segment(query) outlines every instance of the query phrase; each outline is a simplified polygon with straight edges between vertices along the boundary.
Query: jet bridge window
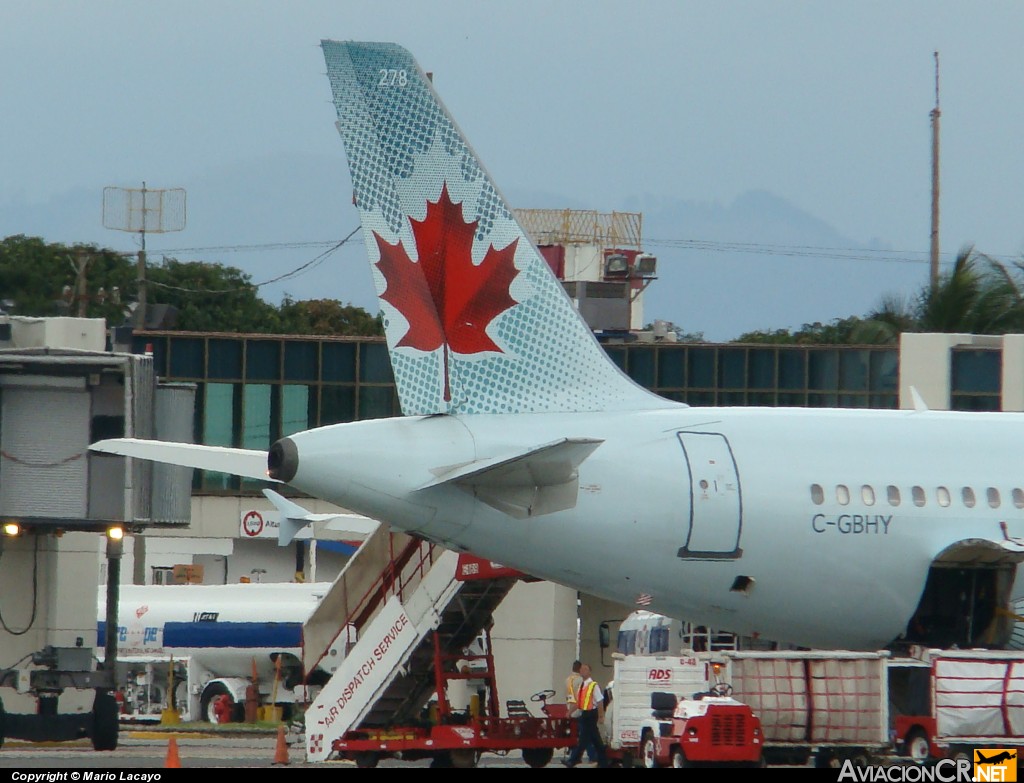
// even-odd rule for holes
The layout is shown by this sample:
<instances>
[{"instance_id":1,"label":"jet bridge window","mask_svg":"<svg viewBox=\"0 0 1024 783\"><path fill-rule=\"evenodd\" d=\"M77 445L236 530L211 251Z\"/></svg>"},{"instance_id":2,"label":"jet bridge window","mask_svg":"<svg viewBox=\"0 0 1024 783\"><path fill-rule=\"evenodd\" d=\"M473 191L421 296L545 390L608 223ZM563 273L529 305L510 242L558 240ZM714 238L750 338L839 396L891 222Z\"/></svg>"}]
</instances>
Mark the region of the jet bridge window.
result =
<instances>
[{"instance_id":1,"label":"jet bridge window","mask_svg":"<svg viewBox=\"0 0 1024 783\"><path fill-rule=\"evenodd\" d=\"M994 509L999 508L1001 503L999 489L990 486L986 491L988 506Z\"/></svg>"},{"instance_id":2,"label":"jet bridge window","mask_svg":"<svg viewBox=\"0 0 1024 783\"><path fill-rule=\"evenodd\" d=\"M901 500L899 488L893 485L889 485L887 488L887 498L890 505L895 507L900 505Z\"/></svg>"},{"instance_id":3,"label":"jet bridge window","mask_svg":"<svg viewBox=\"0 0 1024 783\"><path fill-rule=\"evenodd\" d=\"M951 497L948 488L941 486L936 489L937 501L941 507L949 507L951 503Z\"/></svg>"},{"instance_id":4,"label":"jet bridge window","mask_svg":"<svg viewBox=\"0 0 1024 783\"><path fill-rule=\"evenodd\" d=\"M912 496L915 506L922 507L926 504L926 495L924 489L919 486L912 486Z\"/></svg>"},{"instance_id":5,"label":"jet bridge window","mask_svg":"<svg viewBox=\"0 0 1024 783\"><path fill-rule=\"evenodd\" d=\"M962 490L962 500L964 505L968 508L973 508L975 504L975 495L973 489L969 487L964 487Z\"/></svg>"},{"instance_id":6,"label":"jet bridge window","mask_svg":"<svg viewBox=\"0 0 1024 783\"><path fill-rule=\"evenodd\" d=\"M818 484L811 484L811 496L812 502L816 505L822 505L824 501L824 491L822 486Z\"/></svg>"},{"instance_id":7,"label":"jet bridge window","mask_svg":"<svg viewBox=\"0 0 1024 783\"><path fill-rule=\"evenodd\" d=\"M836 486L836 499L840 505L848 505L850 501L850 493L848 487L841 484Z\"/></svg>"}]
</instances>

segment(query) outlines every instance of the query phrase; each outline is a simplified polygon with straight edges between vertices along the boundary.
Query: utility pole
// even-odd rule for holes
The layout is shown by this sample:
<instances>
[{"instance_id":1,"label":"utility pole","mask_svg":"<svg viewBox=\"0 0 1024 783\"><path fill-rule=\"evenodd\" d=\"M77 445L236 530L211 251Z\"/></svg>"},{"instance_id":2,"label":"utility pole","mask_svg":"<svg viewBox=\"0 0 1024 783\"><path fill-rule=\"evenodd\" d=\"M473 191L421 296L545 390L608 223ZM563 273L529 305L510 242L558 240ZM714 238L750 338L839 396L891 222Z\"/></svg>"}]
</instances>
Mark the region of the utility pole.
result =
<instances>
[{"instance_id":1,"label":"utility pole","mask_svg":"<svg viewBox=\"0 0 1024 783\"><path fill-rule=\"evenodd\" d=\"M935 64L935 106L930 113L932 128L932 194L931 217L930 272L930 282L932 290L937 289L939 277L939 138L940 120L939 85L939 54L936 50L934 54Z\"/></svg>"},{"instance_id":2,"label":"utility pole","mask_svg":"<svg viewBox=\"0 0 1024 783\"><path fill-rule=\"evenodd\" d=\"M146 197L147 191L145 182L143 182L141 191L142 215L140 234L141 245L138 253L137 270L137 299L136 322L143 331L146 327L147 294L146 285L146 224L147 210Z\"/></svg>"},{"instance_id":3,"label":"utility pole","mask_svg":"<svg viewBox=\"0 0 1024 783\"><path fill-rule=\"evenodd\" d=\"M88 298L87 287L87 271L90 259L85 250L80 248L77 252L75 261L72 264L76 272L76 281L75 286L74 299L77 303L77 317L84 319L87 315Z\"/></svg>"}]
</instances>

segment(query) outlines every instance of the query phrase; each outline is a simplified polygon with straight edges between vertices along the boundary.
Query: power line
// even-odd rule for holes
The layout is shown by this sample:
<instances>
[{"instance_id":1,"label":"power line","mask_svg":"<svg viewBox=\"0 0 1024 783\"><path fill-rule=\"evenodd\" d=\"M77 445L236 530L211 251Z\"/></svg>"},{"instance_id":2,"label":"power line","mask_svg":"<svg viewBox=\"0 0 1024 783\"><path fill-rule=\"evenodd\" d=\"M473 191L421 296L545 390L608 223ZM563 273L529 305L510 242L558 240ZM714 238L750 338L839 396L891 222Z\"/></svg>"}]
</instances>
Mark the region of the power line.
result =
<instances>
[{"instance_id":1,"label":"power line","mask_svg":"<svg viewBox=\"0 0 1024 783\"><path fill-rule=\"evenodd\" d=\"M724 242L720 241L688 239L645 239L645 245L664 246L687 250L695 250L711 252L749 253L789 257L806 257L827 260L840 260L873 262L925 264L930 263L929 253L922 251L888 250L875 250L867 248L842 248L800 245L781 245L762 243ZM984 255L1002 263L1013 263L1014 259L1007 255L1000 256L986 252ZM947 266L955 263L956 254L945 253L946 259L942 263Z\"/></svg>"},{"instance_id":2,"label":"power line","mask_svg":"<svg viewBox=\"0 0 1024 783\"><path fill-rule=\"evenodd\" d=\"M327 250L305 263L276 277L257 283L231 289L191 289L158 282L151 279L147 282L151 285L158 286L165 289L188 293L220 295L252 290L273 283L299 276L321 264L329 257L347 243L361 228L357 226L353 231L342 240L334 242ZM300 243L308 245L316 243Z\"/></svg>"}]
</instances>

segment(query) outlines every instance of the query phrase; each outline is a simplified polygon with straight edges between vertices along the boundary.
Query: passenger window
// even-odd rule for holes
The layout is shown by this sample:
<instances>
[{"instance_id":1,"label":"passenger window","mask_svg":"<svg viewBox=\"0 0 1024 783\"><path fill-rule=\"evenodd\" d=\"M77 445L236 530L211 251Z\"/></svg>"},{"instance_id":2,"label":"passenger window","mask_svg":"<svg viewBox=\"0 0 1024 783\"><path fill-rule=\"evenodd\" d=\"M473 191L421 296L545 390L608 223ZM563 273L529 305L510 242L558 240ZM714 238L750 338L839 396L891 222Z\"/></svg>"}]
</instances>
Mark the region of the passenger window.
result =
<instances>
[{"instance_id":1,"label":"passenger window","mask_svg":"<svg viewBox=\"0 0 1024 783\"><path fill-rule=\"evenodd\" d=\"M887 488L887 495L888 501L891 506L899 506L901 501L899 488L893 485L889 485Z\"/></svg>"},{"instance_id":2,"label":"passenger window","mask_svg":"<svg viewBox=\"0 0 1024 783\"><path fill-rule=\"evenodd\" d=\"M1015 488L1012 492L1013 502L1014 506L1019 509L1024 508L1024 490L1019 488Z\"/></svg>"},{"instance_id":3,"label":"passenger window","mask_svg":"<svg viewBox=\"0 0 1024 783\"><path fill-rule=\"evenodd\" d=\"M869 485L862 485L862 500L865 506L872 506L875 502L875 493L873 488Z\"/></svg>"},{"instance_id":4,"label":"passenger window","mask_svg":"<svg viewBox=\"0 0 1024 783\"><path fill-rule=\"evenodd\" d=\"M945 487L939 486L936 491L938 504L942 507L948 507L951 503L951 497L948 489Z\"/></svg>"},{"instance_id":5,"label":"passenger window","mask_svg":"<svg viewBox=\"0 0 1024 783\"><path fill-rule=\"evenodd\" d=\"M839 504L844 506L849 504L850 500L850 493L848 487L845 485L837 485L836 490L836 497Z\"/></svg>"},{"instance_id":6,"label":"passenger window","mask_svg":"<svg viewBox=\"0 0 1024 783\"><path fill-rule=\"evenodd\" d=\"M912 489L912 496L915 506L920 507L924 507L926 500L925 490L919 486L914 486Z\"/></svg>"},{"instance_id":7,"label":"passenger window","mask_svg":"<svg viewBox=\"0 0 1024 783\"><path fill-rule=\"evenodd\" d=\"M973 508L975 504L975 496L972 488L968 487L964 487L962 490L962 496L963 504L968 508Z\"/></svg>"},{"instance_id":8,"label":"passenger window","mask_svg":"<svg viewBox=\"0 0 1024 783\"><path fill-rule=\"evenodd\" d=\"M812 502L816 505L822 505L824 501L824 492L822 486L817 484L811 484L811 496Z\"/></svg>"},{"instance_id":9,"label":"passenger window","mask_svg":"<svg viewBox=\"0 0 1024 783\"><path fill-rule=\"evenodd\" d=\"M988 504L992 509L999 508L1000 504L1000 495L998 489L993 487L989 487L986 492Z\"/></svg>"}]
</instances>

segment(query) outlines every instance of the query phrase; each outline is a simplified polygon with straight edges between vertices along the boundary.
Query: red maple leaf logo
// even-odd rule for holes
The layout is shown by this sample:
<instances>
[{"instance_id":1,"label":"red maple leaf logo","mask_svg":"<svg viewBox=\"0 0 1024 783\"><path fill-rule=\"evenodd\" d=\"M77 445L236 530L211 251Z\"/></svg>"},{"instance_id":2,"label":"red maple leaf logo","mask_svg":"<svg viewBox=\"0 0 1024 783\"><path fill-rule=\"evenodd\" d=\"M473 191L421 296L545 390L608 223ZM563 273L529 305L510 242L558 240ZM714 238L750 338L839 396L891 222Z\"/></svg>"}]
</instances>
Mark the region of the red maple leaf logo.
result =
<instances>
[{"instance_id":1,"label":"red maple leaf logo","mask_svg":"<svg viewBox=\"0 0 1024 783\"><path fill-rule=\"evenodd\" d=\"M396 307L408 321L410 327L396 345L430 352L446 344L452 352L465 355L490 351L503 352L486 333L486 328L494 318L516 304L508 290L517 273L513 262L518 239L499 250L490 246L480 264L473 264L471 253L474 234L479 221L466 222L460 205L451 201L445 184L436 203L427 201L427 214L422 221L410 219L419 261L412 261L400 242L392 245L374 231L380 254L377 264L387 283L381 298ZM447 357L445 351L445 400L449 399Z\"/></svg>"}]
</instances>

